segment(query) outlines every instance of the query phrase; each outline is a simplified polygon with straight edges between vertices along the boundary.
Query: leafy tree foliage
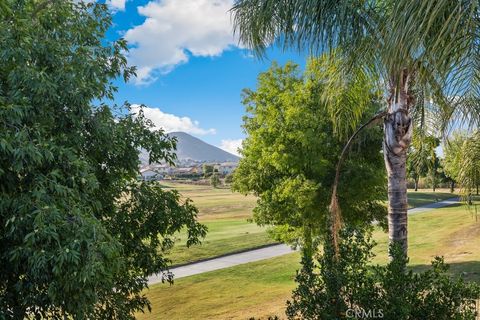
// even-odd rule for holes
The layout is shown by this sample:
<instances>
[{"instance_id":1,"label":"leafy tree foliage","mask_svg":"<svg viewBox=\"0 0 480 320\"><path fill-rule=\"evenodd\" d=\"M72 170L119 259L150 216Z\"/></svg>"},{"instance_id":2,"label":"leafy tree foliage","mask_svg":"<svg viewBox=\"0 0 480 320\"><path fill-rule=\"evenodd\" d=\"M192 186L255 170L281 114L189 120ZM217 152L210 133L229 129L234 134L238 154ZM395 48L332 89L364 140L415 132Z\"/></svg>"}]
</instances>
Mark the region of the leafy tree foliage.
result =
<instances>
[{"instance_id":1,"label":"leafy tree foliage","mask_svg":"<svg viewBox=\"0 0 480 320\"><path fill-rule=\"evenodd\" d=\"M444 167L447 175L453 179L453 180L458 181L461 166L462 154L462 148L464 143L467 138L465 134L457 131L452 134L445 144L444 149L445 158L444 161Z\"/></svg>"},{"instance_id":2,"label":"leafy tree foliage","mask_svg":"<svg viewBox=\"0 0 480 320\"><path fill-rule=\"evenodd\" d=\"M440 165L436 150L440 143L439 139L431 135L418 134L414 136L407 160L407 172L411 178L413 178L415 182L415 192L417 189L419 178L429 176L432 188L435 192L436 185L438 178L439 172L438 172Z\"/></svg>"},{"instance_id":3,"label":"leafy tree foliage","mask_svg":"<svg viewBox=\"0 0 480 320\"><path fill-rule=\"evenodd\" d=\"M478 195L479 194L480 176L480 131L477 131L467 138L462 147L461 159L460 168L458 174L458 179L460 183L465 194L470 194L474 192Z\"/></svg>"},{"instance_id":4,"label":"leafy tree foliage","mask_svg":"<svg viewBox=\"0 0 480 320\"><path fill-rule=\"evenodd\" d=\"M135 71L128 67L123 53L127 48L124 39L108 44L104 39L105 32L112 23L106 5L67 1L6 0L0 4L0 193L0 318L98 319L129 318L150 304L141 291L147 287L147 277L151 274L165 271L169 263L162 253L173 245L172 235L184 227L188 230L188 244L196 243L206 229L196 222L197 211L190 201L181 202L178 192L164 190L155 184L136 181L139 163L138 151L141 147L149 152L150 161L173 162L175 143L161 131L152 131L153 124L140 113L130 114L128 105L111 108L99 102L112 98L115 91L112 81L121 75L127 80ZM167 271L165 280L172 280Z\"/></svg>"},{"instance_id":5,"label":"leafy tree foliage","mask_svg":"<svg viewBox=\"0 0 480 320\"><path fill-rule=\"evenodd\" d=\"M218 173L214 173L212 175L211 174L210 183L213 188L217 188L219 186L220 182L220 181Z\"/></svg>"},{"instance_id":6,"label":"leafy tree foliage","mask_svg":"<svg viewBox=\"0 0 480 320\"><path fill-rule=\"evenodd\" d=\"M450 192L453 193L455 190L455 185L456 181L452 179L449 175L447 175L444 165L445 165L445 159L443 158L438 158L438 162L436 175L436 179L438 179L438 182L442 184L448 184L450 188Z\"/></svg>"},{"instance_id":7,"label":"leafy tree foliage","mask_svg":"<svg viewBox=\"0 0 480 320\"><path fill-rule=\"evenodd\" d=\"M234 173L233 189L246 194L251 192L258 196L257 205L254 209L254 220L261 225L274 225L273 233L281 240L289 242L305 241L304 245L308 248L313 237L320 235L327 225L328 209L331 196L336 164L345 142L343 136L337 132L329 108L332 100L324 101L323 92L327 85L329 60L310 60L305 72L301 74L296 65L289 63L282 67L275 64L266 72L259 75L256 91L245 89L243 102L246 106L248 115L244 117L244 129L247 134L242 146L243 157ZM386 211L382 201L385 197L385 174L382 168L383 159L380 151L381 129L376 126L365 132L355 145L342 170L342 177L339 188L339 196L345 221L352 224L368 224L374 220L385 221ZM363 117L369 117L377 108L374 91L360 91L369 95L370 105ZM356 83L346 83L337 99L344 99L353 92L352 87Z\"/></svg>"},{"instance_id":8,"label":"leafy tree foliage","mask_svg":"<svg viewBox=\"0 0 480 320\"><path fill-rule=\"evenodd\" d=\"M448 267L442 258L436 257L432 262L432 269L417 274L406 268L408 261L403 254L403 249L396 244L390 250L394 256L390 263L384 266L371 264L372 250L375 244L371 239L370 229L348 228L342 230L339 259L334 259L334 251L330 241L325 241L324 252L314 259L304 255L302 261L302 269L297 273L296 280L298 287L294 290L292 298L287 304L286 313L290 319L321 319L380 318L389 320L418 319L432 320L441 319L476 319L475 300L480 298L480 287L475 283L467 283L461 279L452 279L448 273Z\"/></svg>"},{"instance_id":9,"label":"leafy tree foliage","mask_svg":"<svg viewBox=\"0 0 480 320\"><path fill-rule=\"evenodd\" d=\"M464 195L468 196L475 192L478 194L478 188L480 184L480 134L478 130L469 135L459 132L455 132L445 145L444 152L445 150L444 168L447 176L461 185ZM471 202L471 198L469 196L469 203Z\"/></svg>"},{"instance_id":10,"label":"leafy tree foliage","mask_svg":"<svg viewBox=\"0 0 480 320\"><path fill-rule=\"evenodd\" d=\"M203 169L203 173L205 178L209 177L213 174L214 170L214 166L212 165L203 164L202 169Z\"/></svg>"}]
</instances>

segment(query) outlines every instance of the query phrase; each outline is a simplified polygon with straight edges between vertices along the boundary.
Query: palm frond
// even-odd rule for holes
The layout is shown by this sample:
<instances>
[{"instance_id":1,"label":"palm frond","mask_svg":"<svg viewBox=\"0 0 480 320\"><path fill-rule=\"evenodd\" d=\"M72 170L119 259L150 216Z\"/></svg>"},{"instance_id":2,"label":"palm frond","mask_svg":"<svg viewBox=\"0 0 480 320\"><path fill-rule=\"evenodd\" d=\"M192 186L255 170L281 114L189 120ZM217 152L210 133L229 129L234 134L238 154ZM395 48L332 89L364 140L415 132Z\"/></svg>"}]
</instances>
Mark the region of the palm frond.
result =
<instances>
[{"instance_id":1,"label":"palm frond","mask_svg":"<svg viewBox=\"0 0 480 320\"><path fill-rule=\"evenodd\" d=\"M346 67L347 62L341 54L337 55L338 51L337 49L329 54L325 54L318 58L313 58L308 61L306 70L307 86L321 88L320 92L319 101L325 108L332 122L334 129L334 133L342 139L347 139L358 126L360 122L365 117L368 110L372 110L372 105L381 99L381 92L377 88L377 80L373 74L364 69L357 66L353 68L350 66Z\"/></svg>"},{"instance_id":2,"label":"palm frond","mask_svg":"<svg viewBox=\"0 0 480 320\"><path fill-rule=\"evenodd\" d=\"M307 50L316 55L324 51L341 46L356 46L365 36L369 34L369 30L376 30L372 24L375 20L368 15L375 13L370 9L367 1L331 0L326 1L306 0L237 0L231 10L233 15L234 29L242 43L253 50L257 55L261 56L267 47L275 43L283 48L292 47L302 50Z\"/></svg>"}]
</instances>

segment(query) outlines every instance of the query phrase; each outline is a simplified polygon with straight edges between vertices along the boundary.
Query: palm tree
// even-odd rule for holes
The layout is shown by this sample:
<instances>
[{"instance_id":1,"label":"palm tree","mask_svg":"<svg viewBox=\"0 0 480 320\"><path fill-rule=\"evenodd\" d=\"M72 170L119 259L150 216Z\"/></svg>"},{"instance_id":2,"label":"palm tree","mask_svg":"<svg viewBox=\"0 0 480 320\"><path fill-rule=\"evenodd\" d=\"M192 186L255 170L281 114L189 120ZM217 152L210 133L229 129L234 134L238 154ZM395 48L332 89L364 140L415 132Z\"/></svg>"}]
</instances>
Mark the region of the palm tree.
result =
<instances>
[{"instance_id":1,"label":"palm tree","mask_svg":"<svg viewBox=\"0 0 480 320\"><path fill-rule=\"evenodd\" d=\"M364 73L377 76L384 95L384 136L383 149L388 178L388 217L390 242L401 243L407 255L407 199L406 166L407 151L412 139L413 128L426 128L425 114L435 113L435 124L444 134L449 128L449 120L455 119L475 123L479 120L480 68L479 46L480 38L480 2L471 0L460 1L444 0L421 1L401 0L252 0L237 0L232 9L235 28L241 42L261 57L267 48L275 43L285 49L290 48L309 51L313 54L335 52L345 62L342 72L348 75L348 70L361 69Z\"/></svg>"}]
</instances>

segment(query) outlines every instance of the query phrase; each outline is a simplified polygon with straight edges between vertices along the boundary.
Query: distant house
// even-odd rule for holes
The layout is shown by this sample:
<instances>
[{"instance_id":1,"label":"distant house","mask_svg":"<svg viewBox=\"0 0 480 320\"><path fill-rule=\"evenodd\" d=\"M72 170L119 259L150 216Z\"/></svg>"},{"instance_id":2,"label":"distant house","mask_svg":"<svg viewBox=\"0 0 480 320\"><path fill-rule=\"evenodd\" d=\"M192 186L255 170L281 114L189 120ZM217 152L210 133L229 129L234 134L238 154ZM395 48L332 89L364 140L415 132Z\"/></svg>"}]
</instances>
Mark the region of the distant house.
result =
<instances>
[{"instance_id":1,"label":"distant house","mask_svg":"<svg viewBox=\"0 0 480 320\"><path fill-rule=\"evenodd\" d=\"M175 167L177 168L173 168L172 176L174 176L178 178L187 177L191 177L200 176L202 172L198 167Z\"/></svg>"},{"instance_id":2,"label":"distant house","mask_svg":"<svg viewBox=\"0 0 480 320\"><path fill-rule=\"evenodd\" d=\"M157 165L159 164L157 164L152 167L155 171L162 174L163 175L169 175L173 173L174 172L174 168L166 164Z\"/></svg>"},{"instance_id":3,"label":"distant house","mask_svg":"<svg viewBox=\"0 0 480 320\"><path fill-rule=\"evenodd\" d=\"M238 165L238 163L236 162L225 162L223 163L218 164L213 168L217 169L220 174L223 175L231 174L236 168Z\"/></svg>"},{"instance_id":4,"label":"distant house","mask_svg":"<svg viewBox=\"0 0 480 320\"><path fill-rule=\"evenodd\" d=\"M191 167L187 167L183 168L175 168L174 173L177 175L188 175L192 174L193 168Z\"/></svg>"},{"instance_id":5,"label":"distant house","mask_svg":"<svg viewBox=\"0 0 480 320\"><path fill-rule=\"evenodd\" d=\"M203 165L195 165L197 166L193 166L192 169L192 173L199 174L199 175L203 174Z\"/></svg>"}]
</instances>

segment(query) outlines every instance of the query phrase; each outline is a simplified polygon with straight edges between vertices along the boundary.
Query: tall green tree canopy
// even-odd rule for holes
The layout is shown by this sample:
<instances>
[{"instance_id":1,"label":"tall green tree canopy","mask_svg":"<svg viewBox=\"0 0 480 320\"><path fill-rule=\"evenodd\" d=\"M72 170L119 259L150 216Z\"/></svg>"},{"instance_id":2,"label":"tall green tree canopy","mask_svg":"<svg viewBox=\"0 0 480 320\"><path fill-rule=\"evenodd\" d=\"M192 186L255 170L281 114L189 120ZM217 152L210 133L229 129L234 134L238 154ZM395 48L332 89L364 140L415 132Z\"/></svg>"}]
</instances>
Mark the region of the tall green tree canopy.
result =
<instances>
[{"instance_id":1,"label":"tall green tree canopy","mask_svg":"<svg viewBox=\"0 0 480 320\"><path fill-rule=\"evenodd\" d=\"M440 140L432 135L416 135L413 139L407 161L407 171L411 177L415 180L415 191L417 188L419 177L430 175L434 180L439 166L439 160L435 150L440 145ZM435 180L431 181L435 184ZM433 189L436 187L433 184Z\"/></svg>"},{"instance_id":2,"label":"tall green tree canopy","mask_svg":"<svg viewBox=\"0 0 480 320\"><path fill-rule=\"evenodd\" d=\"M195 243L205 232L205 228L196 222L197 211L189 201L181 202L177 192L162 190L158 185L136 181L139 163L138 149L149 150L150 160L171 162L174 158L175 143L161 131L152 131L153 125L141 113L131 114L127 105L113 108L97 101L109 101L116 89L111 82L121 75L127 80L135 72L125 64L126 41L105 42L104 35L112 21L106 5L67 1L7 0L0 3L0 139L0 318L98 319L129 318L150 304L141 291L147 287L147 278L150 274L165 271L168 264L162 253L173 245L172 235L184 227L188 229L188 243Z\"/></svg>"},{"instance_id":3,"label":"tall green tree canopy","mask_svg":"<svg viewBox=\"0 0 480 320\"><path fill-rule=\"evenodd\" d=\"M459 172L461 167L462 155L462 148L464 143L467 138L465 134L457 131L452 134L450 138L446 142L444 146L444 152L445 156L444 163L444 168L448 176L454 180L458 182L459 176Z\"/></svg>"},{"instance_id":4,"label":"tall green tree canopy","mask_svg":"<svg viewBox=\"0 0 480 320\"><path fill-rule=\"evenodd\" d=\"M445 146L445 157L444 166L447 175L457 182L461 186L463 193L467 196L474 192L478 192L478 188L480 185L480 135L479 131L475 131L469 134L459 132L455 132L452 138L448 140Z\"/></svg>"},{"instance_id":5,"label":"tall green tree canopy","mask_svg":"<svg viewBox=\"0 0 480 320\"><path fill-rule=\"evenodd\" d=\"M247 136L243 143L241 152L243 156L234 174L233 189L245 193L252 192L259 197L254 212L254 217L257 223L277 226L278 235L286 237L282 240L296 240L324 234L328 217L328 211L335 168L341 151L345 143L345 137L337 129L334 119L338 115L329 113L330 103L340 102L330 99L326 102L323 95L328 86L329 76L328 69L331 65L328 59L311 59L308 64L305 73L301 73L296 65L289 63L283 67L273 64L269 70L259 75L257 90L244 90L244 102L247 111L243 126ZM381 131L378 126L366 131L353 147L353 150L342 169L342 177L339 188L339 194L344 219L350 224L369 224L374 220L383 221L387 215L382 201L385 196L385 173L382 169L382 156L380 151ZM359 83L348 83L342 88L338 87L338 99L345 102L350 94L366 94L369 103L360 119L370 116L378 109L377 97L369 82ZM355 92L355 86L363 88Z\"/></svg>"},{"instance_id":6,"label":"tall green tree canopy","mask_svg":"<svg viewBox=\"0 0 480 320\"><path fill-rule=\"evenodd\" d=\"M449 0L427 1L396 0L374 1L328 0L324 1L302 0L236 0L232 10L235 26L241 42L261 56L270 45L306 50L315 55L332 51L341 56L343 74L349 74L348 70L363 69L365 73L374 75L380 79L378 88L384 92L384 139L383 146L389 186L388 216L390 242L400 242L407 254L407 208L406 159L414 127L426 129L422 124L426 124L424 115L432 111L435 115L433 123L443 132L447 130L451 118L477 125L480 118L480 60L478 46L480 39L480 3L476 1L453 1ZM351 103L352 113L356 107Z\"/></svg>"}]
</instances>

